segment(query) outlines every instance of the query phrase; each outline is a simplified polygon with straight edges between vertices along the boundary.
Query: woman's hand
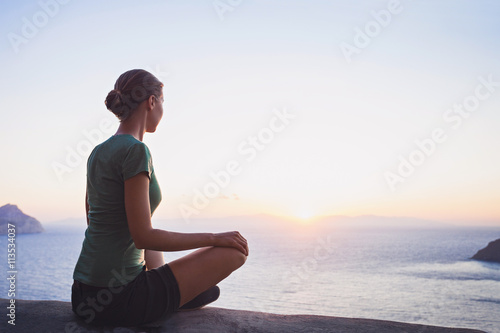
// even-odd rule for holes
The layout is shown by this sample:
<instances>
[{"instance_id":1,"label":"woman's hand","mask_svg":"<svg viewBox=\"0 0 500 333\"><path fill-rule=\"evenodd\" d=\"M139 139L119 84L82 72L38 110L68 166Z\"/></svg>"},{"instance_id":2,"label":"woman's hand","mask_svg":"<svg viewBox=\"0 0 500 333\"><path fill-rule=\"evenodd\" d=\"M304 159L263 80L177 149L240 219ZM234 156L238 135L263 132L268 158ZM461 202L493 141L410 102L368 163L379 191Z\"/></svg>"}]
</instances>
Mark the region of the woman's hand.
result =
<instances>
[{"instance_id":1,"label":"woman's hand","mask_svg":"<svg viewBox=\"0 0 500 333\"><path fill-rule=\"evenodd\" d=\"M233 232L218 233L214 234L214 246L221 247L232 247L237 249L248 257L249 252L247 240L237 231L231 231Z\"/></svg>"}]
</instances>

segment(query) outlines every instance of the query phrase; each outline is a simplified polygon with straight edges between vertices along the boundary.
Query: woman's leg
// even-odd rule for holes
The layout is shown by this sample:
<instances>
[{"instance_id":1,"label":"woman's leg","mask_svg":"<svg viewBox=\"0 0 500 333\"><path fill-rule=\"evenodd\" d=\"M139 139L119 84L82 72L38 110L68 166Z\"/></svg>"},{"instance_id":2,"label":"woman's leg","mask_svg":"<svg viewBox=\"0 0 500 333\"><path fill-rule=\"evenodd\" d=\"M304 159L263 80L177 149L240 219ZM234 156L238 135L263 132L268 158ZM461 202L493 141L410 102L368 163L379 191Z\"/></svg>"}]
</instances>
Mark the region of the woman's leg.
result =
<instances>
[{"instance_id":1,"label":"woman's leg","mask_svg":"<svg viewBox=\"0 0 500 333\"><path fill-rule=\"evenodd\" d=\"M163 252L151 250L145 250L145 259L147 271L164 265L165 264L163 254Z\"/></svg>"},{"instance_id":2,"label":"woman's leg","mask_svg":"<svg viewBox=\"0 0 500 333\"><path fill-rule=\"evenodd\" d=\"M207 247L195 251L168 264L174 275L178 283L180 294L180 302L179 307L191 300L204 291L218 283L244 264L247 257L237 249L226 247Z\"/></svg>"}]
</instances>

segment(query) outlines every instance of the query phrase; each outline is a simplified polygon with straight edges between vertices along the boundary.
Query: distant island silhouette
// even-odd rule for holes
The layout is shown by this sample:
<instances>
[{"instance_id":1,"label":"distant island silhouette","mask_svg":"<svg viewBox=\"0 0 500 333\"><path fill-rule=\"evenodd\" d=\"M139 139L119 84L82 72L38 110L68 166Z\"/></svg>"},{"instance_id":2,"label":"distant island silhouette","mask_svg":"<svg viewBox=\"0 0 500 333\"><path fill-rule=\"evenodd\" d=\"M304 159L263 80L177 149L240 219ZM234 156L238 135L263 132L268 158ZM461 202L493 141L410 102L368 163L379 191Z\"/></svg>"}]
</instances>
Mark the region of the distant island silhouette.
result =
<instances>
[{"instance_id":1,"label":"distant island silhouette","mask_svg":"<svg viewBox=\"0 0 500 333\"><path fill-rule=\"evenodd\" d=\"M500 263L500 239L491 242L484 248L478 251L471 259L483 261L493 262Z\"/></svg>"},{"instance_id":2,"label":"distant island silhouette","mask_svg":"<svg viewBox=\"0 0 500 333\"><path fill-rule=\"evenodd\" d=\"M44 228L40 222L34 218L25 214L15 205L9 204L0 207L0 235L8 234L8 224L12 224L15 225L15 234L38 233L44 232Z\"/></svg>"}]
</instances>

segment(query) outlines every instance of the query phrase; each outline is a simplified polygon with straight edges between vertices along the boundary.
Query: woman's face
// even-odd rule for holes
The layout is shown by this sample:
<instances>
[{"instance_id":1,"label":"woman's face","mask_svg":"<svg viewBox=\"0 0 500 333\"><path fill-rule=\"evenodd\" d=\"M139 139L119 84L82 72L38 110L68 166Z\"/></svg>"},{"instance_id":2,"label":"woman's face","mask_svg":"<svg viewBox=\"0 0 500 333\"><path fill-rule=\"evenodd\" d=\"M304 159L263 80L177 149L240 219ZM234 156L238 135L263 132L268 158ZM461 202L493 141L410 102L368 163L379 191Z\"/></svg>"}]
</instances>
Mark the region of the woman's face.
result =
<instances>
[{"instance_id":1,"label":"woman's face","mask_svg":"<svg viewBox=\"0 0 500 333\"><path fill-rule=\"evenodd\" d=\"M154 99L154 106L153 108L148 115L146 126L146 131L151 133L156 131L156 129L163 115L163 105L164 99L162 94L159 98L153 97Z\"/></svg>"}]
</instances>

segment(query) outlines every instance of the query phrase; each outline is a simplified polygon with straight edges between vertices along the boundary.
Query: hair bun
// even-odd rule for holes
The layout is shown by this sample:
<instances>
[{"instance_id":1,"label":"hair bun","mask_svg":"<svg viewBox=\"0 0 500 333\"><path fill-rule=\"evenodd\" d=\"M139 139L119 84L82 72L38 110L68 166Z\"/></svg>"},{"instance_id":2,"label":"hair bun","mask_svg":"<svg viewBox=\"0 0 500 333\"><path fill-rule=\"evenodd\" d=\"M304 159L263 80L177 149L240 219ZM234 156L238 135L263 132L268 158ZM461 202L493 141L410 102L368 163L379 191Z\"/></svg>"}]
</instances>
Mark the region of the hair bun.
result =
<instances>
[{"instance_id":1,"label":"hair bun","mask_svg":"<svg viewBox=\"0 0 500 333\"><path fill-rule=\"evenodd\" d=\"M121 91L113 89L108 94L105 100L105 104L108 110L109 110L114 113L117 117L119 117L123 116L125 110L124 109L125 104L124 103L123 96L121 92Z\"/></svg>"},{"instance_id":2,"label":"hair bun","mask_svg":"<svg viewBox=\"0 0 500 333\"><path fill-rule=\"evenodd\" d=\"M120 91L118 90L112 89L108 94L106 98L105 103L108 109L112 108L114 105L122 102L122 95Z\"/></svg>"}]
</instances>

